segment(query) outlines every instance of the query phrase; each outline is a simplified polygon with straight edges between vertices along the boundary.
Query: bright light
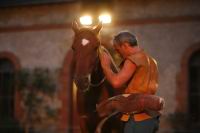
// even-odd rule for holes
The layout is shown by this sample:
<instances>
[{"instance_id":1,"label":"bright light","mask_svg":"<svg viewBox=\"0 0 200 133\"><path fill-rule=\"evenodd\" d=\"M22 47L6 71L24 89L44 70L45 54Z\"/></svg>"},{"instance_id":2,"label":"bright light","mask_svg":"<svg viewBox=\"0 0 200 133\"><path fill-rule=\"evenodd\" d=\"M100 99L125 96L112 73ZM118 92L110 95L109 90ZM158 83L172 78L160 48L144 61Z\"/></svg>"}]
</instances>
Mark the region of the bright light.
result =
<instances>
[{"instance_id":1,"label":"bright light","mask_svg":"<svg viewBox=\"0 0 200 133\"><path fill-rule=\"evenodd\" d=\"M101 21L103 23L111 23L111 15L107 14L103 14L99 16L99 21Z\"/></svg>"},{"instance_id":2,"label":"bright light","mask_svg":"<svg viewBox=\"0 0 200 133\"><path fill-rule=\"evenodd\" d=\"M83 25L91 25L92 23L92 17L90 16L84 16L80 17L80 23Z\"/></svg>"}]
</instances>

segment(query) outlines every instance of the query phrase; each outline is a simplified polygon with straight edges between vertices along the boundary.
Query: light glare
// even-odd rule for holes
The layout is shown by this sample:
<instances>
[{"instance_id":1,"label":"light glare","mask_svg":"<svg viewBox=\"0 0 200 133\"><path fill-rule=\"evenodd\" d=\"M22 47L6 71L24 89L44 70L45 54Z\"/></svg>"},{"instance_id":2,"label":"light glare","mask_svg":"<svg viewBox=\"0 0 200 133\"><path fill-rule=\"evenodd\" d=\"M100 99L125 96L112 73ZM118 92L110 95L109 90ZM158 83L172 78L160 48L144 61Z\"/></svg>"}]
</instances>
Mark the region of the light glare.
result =
<instances>
[{"instance_id":1,"label":"light glare","mask_svg":"<svg viewBox=\"0 0 200 133\"><path fill-rule=\"evenodd\" d=\"M99 16L99 21L101 21L103 23L111 23L111 15L107 14L103 14Z\"/></svg>"},{"instance_id":2,"label":"light glare","mask_svg":"<svg viewBox=\"0 0 200 133\"><path fill-rule=\"evenodd\" d=\"M88 16L84 16L80 17L80 23L83 25L91 25L92 23L92 17L87 15Z\"/></svg>"}]
</instances>

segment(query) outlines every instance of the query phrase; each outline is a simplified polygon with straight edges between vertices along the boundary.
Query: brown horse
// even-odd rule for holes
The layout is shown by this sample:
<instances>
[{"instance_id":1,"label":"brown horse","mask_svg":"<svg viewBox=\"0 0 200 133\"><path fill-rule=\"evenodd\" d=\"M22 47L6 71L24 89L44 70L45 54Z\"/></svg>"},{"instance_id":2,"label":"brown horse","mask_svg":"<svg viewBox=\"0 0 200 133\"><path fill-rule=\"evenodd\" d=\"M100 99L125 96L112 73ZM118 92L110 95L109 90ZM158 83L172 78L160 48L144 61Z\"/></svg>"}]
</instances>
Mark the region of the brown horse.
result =
<instances>
[{"instance_id":1,"label":"brown horse","mask_svg":"<svg viewBox=\"0 0 200 133\"><path fill-rule=\"evenodd\" d=\"M122 92L114 90L110 84L106 81L101 66L99 58L99 52L103 50L109 52L101 46L100 41L98 37L99 32L102 27L101 23L94 28L80 28L75 21L72 26L75 33L74 40L72 46L73 52L73 62L72 60L73 68L73 79L77 87L77 108L79 116L79 120L82 133L93 133L97 132L110 133L114 132L117 133L122 133L122 124L119 120L114 114L117 112L131 113L135 111L141 110L150 110L149 113L153 113L155 115L160 115L151 111L159 111L163 108L164 100L157 96L146 94L129 94L129 96L121 95L117 95L122 93ZM113 61L111 65L114 71L117 72L118 70ZM100 116L109 116L104 119L98 117L97 110Z\"/></svg>"},{"instance_id":2,"label":"brown horse","mask_svg":"<svg viewBox=\"0 0 200 133\"><path fill-rule=\"evenodd\" d=\"M114 92L110 84L106 81L101 67L100 62L98 55L98 49L100 45L100 41L98 37L99 32L102 26L101 24L98 25L94 28L84 28L86 27L79 28L78 24L75 21L72 26L75 34L74 40L72 45L73 53L74 66L73 69L73 79L77 87L77 108L79 116L79 120L82 133L94 133L100 120L96 111L96 105L102 101L110 97L115 95L116 92ZM107 126L108 127L103 130L101 130L105 133L109 133L113 132L113 128L120 127L115 124L116 123L116 119L115 122L107 122ZM119 133L119 129L117 129L118 131Z\"/></svg>"}]
</instances>

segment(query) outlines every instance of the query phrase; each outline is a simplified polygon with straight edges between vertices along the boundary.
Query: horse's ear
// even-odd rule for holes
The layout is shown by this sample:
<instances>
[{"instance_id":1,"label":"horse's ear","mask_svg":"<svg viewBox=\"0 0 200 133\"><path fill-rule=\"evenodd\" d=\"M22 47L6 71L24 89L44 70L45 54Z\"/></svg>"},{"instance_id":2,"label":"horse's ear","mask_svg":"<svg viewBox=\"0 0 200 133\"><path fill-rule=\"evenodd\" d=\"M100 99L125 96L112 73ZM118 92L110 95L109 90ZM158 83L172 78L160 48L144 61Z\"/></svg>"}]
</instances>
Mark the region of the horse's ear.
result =
<instances>
[{"instance_id":1,"label":"horse's ear","mask_svg":"<svg viewBox=\"0 0 200 133\"><path fill-rule=\"evenodd\" d=\"M102 27L102 22L99 22L97 26L93 29L94 32L98 34L100 31Z\"/></svg>"},{"instance_id":2,"label":"horse's ear","mask_svg":"<svg viewBox=\"0 0 200 133\"><path fill-rule=\"evenodd\" d=\"M75 19L72 23L72 28L75 33L77 33L79 31L79 27L77 21Z\"/></svg>"}]
</instances>

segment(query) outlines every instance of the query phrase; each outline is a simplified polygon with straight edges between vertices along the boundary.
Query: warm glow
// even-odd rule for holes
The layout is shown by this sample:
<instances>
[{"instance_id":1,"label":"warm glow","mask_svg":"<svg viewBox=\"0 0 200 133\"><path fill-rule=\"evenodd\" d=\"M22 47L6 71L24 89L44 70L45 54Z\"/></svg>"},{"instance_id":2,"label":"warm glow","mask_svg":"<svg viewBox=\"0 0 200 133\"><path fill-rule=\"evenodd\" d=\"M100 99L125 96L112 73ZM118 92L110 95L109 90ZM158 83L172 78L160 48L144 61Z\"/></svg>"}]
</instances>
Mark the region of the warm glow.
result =
<instances>
[{"instance_id":1,"label":"warm glow","mask_svg":"<svg viewBox=\"0 0 200 133\"><path fill-rule=\"evenodd\" d=\"M107 14L103 14L99 16L99 21L101 21L103 23L111 23L111 15Z\"/></svg>"},{"instance_id":2,"label":"warm glow","mask_svg":"<svg viewBox=\"0 0 200 133\"><path fill-rule=\"evenodd\" d=\"M80 17L80 23L83 25L91 25L92 23L92 17L90 16L84 16Z\"/></svg>"}]
</instances>

